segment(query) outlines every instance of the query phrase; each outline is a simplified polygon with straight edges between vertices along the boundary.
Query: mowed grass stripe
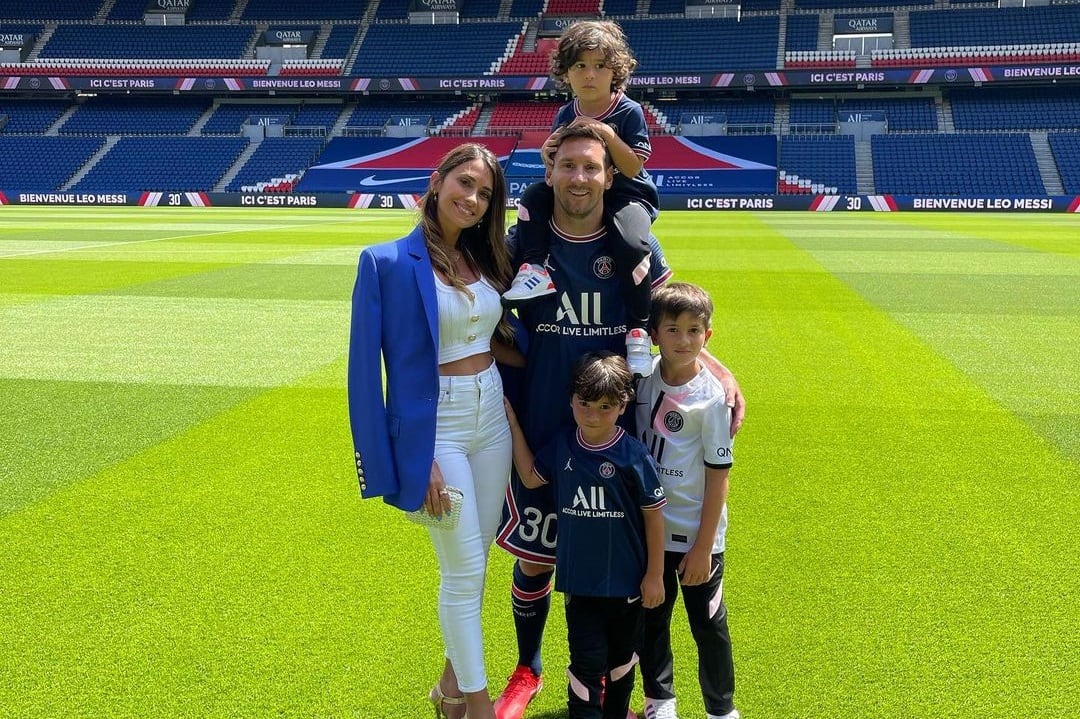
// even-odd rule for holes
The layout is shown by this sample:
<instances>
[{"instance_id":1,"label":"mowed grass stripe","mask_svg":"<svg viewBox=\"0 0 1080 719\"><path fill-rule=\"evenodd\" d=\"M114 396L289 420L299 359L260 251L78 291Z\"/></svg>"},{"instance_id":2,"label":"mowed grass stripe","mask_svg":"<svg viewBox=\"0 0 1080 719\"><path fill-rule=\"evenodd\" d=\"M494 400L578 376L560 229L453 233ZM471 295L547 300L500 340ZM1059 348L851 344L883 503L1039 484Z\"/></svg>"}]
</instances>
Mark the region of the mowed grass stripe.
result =
<instances>
[{"instance_id":1,"label":"mowed grass stripe","mask_svg":"<svg viewBox=\"0 0 1080 719\"><path fill-rule=\"evenodd\" d=\"M347 352L349 306L345 301L320 301L208 299L197 297L132 297L93 295L56 298L48 302L11 306L0 311L0 335L7 339L0 347L0 372L10 378L192 385L271 387L288 384Z\"/></svg>"},{"instance_id":2,"label":"mowed grass stripe","mask_svg":"<svg viewBox=\"0 0 1080 719\"><path fill-rule=\"evenodd\" d=\"M0 379L0 394L3 398L4 440L0 453L0 516L8 514L152 446L254 395L257 391L248 388L108 383L91 383Z\"/></svg>"}]
</instances>

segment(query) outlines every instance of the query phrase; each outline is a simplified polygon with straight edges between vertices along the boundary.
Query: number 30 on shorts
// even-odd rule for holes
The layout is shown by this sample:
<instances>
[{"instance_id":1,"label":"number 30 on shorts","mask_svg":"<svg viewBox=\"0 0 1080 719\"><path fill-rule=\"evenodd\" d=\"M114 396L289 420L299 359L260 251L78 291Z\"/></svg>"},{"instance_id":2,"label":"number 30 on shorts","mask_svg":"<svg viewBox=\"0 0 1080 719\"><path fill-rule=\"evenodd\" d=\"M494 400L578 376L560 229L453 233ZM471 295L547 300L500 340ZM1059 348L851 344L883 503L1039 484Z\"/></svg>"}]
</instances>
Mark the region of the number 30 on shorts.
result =
<instances>
[{"instance_id":1,"label":"number 30 on shorts","mask_svg":"<svg viewBox=\"0 0 1080 719\"><path fill-rule=\"evenodd\" d=\"M518 534L522 541L531 543L539 540L542 546L552 549L556 546L556 535L557 529L555 513L544 514L538 509L534 507L526 507L522 513L522 519L518 529Z\"/></svg>"}]
</instances>

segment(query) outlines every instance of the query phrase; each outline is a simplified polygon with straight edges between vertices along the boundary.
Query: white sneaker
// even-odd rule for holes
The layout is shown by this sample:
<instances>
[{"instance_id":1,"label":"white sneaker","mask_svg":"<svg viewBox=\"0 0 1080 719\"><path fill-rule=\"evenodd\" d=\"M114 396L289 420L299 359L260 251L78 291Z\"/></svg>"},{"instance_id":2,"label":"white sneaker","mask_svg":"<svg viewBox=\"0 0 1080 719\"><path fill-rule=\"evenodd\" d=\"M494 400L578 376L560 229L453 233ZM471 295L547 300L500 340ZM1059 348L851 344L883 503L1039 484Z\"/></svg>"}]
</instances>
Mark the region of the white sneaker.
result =
<instances>
[{"instance_id":1,"label":"white sneaker","mask_svg":"<svg viewBox=\"0 0 1080 719\"><path fill-rule=\"evenodd\" d=\"M644 329L636 328L629 331L626 336L626 354L627 363L632 374L639 377L649 377L653 370L653 360L651 352L651 341Z\"/></svg>"},{"instance_id":2,"label":"white sneaker","mask_svg":"<svg viewBox=\"0 0 1080 719\"><path fill-rule=\"evenodd\" d=\"M706 714L707 719L741 719L741 715L737 709L732 709L731 711L723 715L718 715Z\"/></svg>"},{"instance_id":3,"label":"white sneaker","mask_svg":"<svg viewBox=\"0 0 1080 719\"><path fill-rule=\"evenodd\" d=\"M521 302L544 296L555 292L555 287L547 270L540 265L526 263L521 265L509 288L502 296L504 302L509 303Z\"/></svg>"},{"instance_id":4,"label":"white sneaker","mask_svg":"<svg viewBox=\"0 0 1080 719\"><path fill-rule=\"evenodd\" d=\"M670 699L654 699L645 697L644 715L645 719L678 719L676 711L676 701L674 698Z\"/></svg>"}]
</instances>

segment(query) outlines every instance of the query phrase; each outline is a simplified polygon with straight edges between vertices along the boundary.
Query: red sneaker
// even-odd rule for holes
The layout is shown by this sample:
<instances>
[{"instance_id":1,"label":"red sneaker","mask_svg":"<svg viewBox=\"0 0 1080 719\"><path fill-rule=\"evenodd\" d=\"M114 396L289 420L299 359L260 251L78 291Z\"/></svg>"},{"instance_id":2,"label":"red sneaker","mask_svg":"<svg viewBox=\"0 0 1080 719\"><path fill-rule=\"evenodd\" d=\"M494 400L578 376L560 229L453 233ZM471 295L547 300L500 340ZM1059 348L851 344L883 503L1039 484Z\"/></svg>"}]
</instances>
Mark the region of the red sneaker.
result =
<instances>
[{"instance_id":1,"label":"red sneaker","mask_svg":"<svg viewBox=\"0 0 1080 719\"><path fill-rule=\"evenodd\" d=\"M497 719L522 719L527 706L530 702L543 688L542 676L534 675L528 666L518 666L509 678L507 686L494 703L494 708Z\"/></svg>"}]
</instances>

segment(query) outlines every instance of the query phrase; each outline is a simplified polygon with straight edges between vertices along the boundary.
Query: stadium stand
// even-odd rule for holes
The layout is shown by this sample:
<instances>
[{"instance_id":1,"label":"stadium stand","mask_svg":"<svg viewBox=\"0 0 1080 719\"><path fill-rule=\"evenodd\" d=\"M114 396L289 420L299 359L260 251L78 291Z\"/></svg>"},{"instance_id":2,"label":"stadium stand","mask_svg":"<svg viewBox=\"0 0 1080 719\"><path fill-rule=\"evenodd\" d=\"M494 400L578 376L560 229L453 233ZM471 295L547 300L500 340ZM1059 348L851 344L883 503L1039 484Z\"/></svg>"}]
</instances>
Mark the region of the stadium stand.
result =
<instances>
[{"instance_id":1,"label":"stadium stand","mask_svg":"<svg viewBox=\"0 0 1080 719\"><path fill-rule=\"evenodd\" d=\"M808 181L807 190L814 185L823 186L818 192L824 192L827 186L830 193L857 193L855 146L854 138L849 135L805 135L782 137L780 145L780 167L787 176Z\"/></svg>"},{"instance_id":2,"label":"stadium stand","mask_svg":"<svg viewBox=\"0 0 1080 719\"><path fill-rule=\"evenodd\" d=\"M1043 195L1045 191L1029 136L1018 133L988 133L984 134L921 134L875 135L872 139L874 177L877 191L896 194L933 194L958 195L1007 193L1017 195Z\"/></svg>"},{"instance_id":3,"label":"stadium stand","mask_svg":"<svg viewBox=\"0 0 1080 719\"><path fill-rule=\"evenodd\" d=\"M67 100L44 100L12 99L0 98L0 117L5 118L4 122L0 125L0 133L7 135L25 134L32 135L44 134L61 116L72 104Z\"/></svg>"},{"instance_id":4,"label":"stadium stand","mask_svg":"<svg viewBox=\"0 0 1080 719\"><path fill-rule=\"evenodd\" d=\"M457 74L479 75L490 71L497 61L513 49L517 35L523 30L521 22L493 22L482 24L483 33L478 33L475 27L467 24L449 25L421 25L376 24L370 27L360 47L352 67L354 73L368 75L391 74L441 74L449 67ZM417 45L423 45L423 51L417 51Z\"/></svg>"},{"instance_id":5,"label":"stadium stand","mask_svg":"<svg viewBox=\"0 0 1080 719\"><path fill-rule=\"evenodd\" d=\"M954 125L957 130L1025 130L1038 129L1067 130L1080 128L1080 89L1062 86L1036 88L958 88L950 93Z\"/></svg>"},{"instance_id":6,"label":"stadium stand","mask_svg":"<svg viewBox=\"0 0 1080 719\"><path fill-rule=\"evenodd\" d=\"M238 191L247 186L253 186L260 182L267 182L290 175L299 175L313 162L320 152L324 144L324 138L292 137L269 137L262 140L255 151L226 188L227 191Z\"/></svg>"},{"instance_id":7,"label":"stadium stand","mask_svg":"<svg viewBox=\"0 0 1080 719\"><path fill-rule=\"evenodd\" d=\"M0 155L5 159L0 165L0 187L18 188L34 192L59 190L104 143L104 137L66 137L12 136L0 135Z\"/></svg>"},{"instance_id":8,"label":"stadium stand","mask_svg":"<svg viewBox=\"0 0 1080 719\"><path fill-rule=\"evenodd\" d=\"M244 20L328 20L356 21L361 19L367 7L366 2L343 2L339 0L306 0L302 3L286 3L279 0L248 0L241 16Z\"/></svg>"},{"instance_id":9,"label":"stadium stand","mask_svg":"<svg viewBox=\"0 0 1080 719\"><path fill-rule=\"evenodd\" d=\"M1080 133L1073 132L1069 133L1052 133L1048 135L1049 142L1057 168L1061 176L1064 191L1070 194L1080 194Z\"/></svg>"},{"instance_id":10,"label":"stadium stand","mask_svg":"<svg viewBox=\"0 0 1080 719\"><path fill-rule=\"evenodd\" d=\"M725 18L696 20L691 23L681 19L625 20L622 25L639 63L636 74L685 72L690 73L700 72L702 68L761 69L775 69L779 39L779 19L775 16L751 16L738 20ZM686 48L694 48L694 52L688 52Z\"/></svg>"},{"instance_id":11,"label":"stadium stand","mask_svg":"<svg viewBox=\"0 0 1080 719\"><path fill-rule=\"evenodd\" d=\"M208 98L196 97L170 98L117 96L98 96L85 99L60 127L59 132L64 135L95 135L102 136L112 134L145 135L185 135L200 117L210 106L211 102Z\"/></svg>"},{"instance_id":12,"label":"stadium stand","mask_svg":"<svg viewBox=\"0 0 1080 719\"><path fill-rule=\"evenodd\" d=\"M255 33L255 27L248 25L189 25L167 26L119 25L58 25L39 55L43 58L93 58L162 60L167 59L209 59L228 58L243 59L244 54Z\"/></svg>"},{"instance_id":13,"label":"stadium stand","mask_svg":"<svg viewBox=\"0 0 1080 719\"><path fill-rule=\"evenodd\" d=\"M204 191L212 188L236 160L248 143L246 139L238 137L123 137L70 189L83 192L130 191Z\"/></svg>"},{"instance_id":14,"label":"stadium stand","mask_svg":"<svg viewBox=\"0 0 1080 719\"><path fill-rule=\"evenodd\" d=\"M396 96L337 93L332 102L313 101L279 90L276 97L244 96L254 85L211 86L209 78L324 78L349 74L364 78L395 77L404 83L427 76L546 76L554 38L537 36L542 19L577 15L619 17L639 63L636 76L728 74L716 88L633 90L656 136L700 133L693 118L709 115L725 135L776 135L783 192L831 192L1043 194L1047 172L1059 174L1064 192L1078 192L1080 85L1034 79L1028 84L996 83L972 87L988 64L1080 63L1080 2L1001 8L976 0L915 0L893 7L876 0L792 0L742 0L740 17L687 18L686 0L462 0L458 23L410 24L410 0L345 3L335 0L283 3L278 0L196 0L187 11L186 25L155 26L144 23L145 0L59 0L46 4L13 0L0 3L0 33L26 33L36 38L28 57L0 62L0 91L20 89L0 98L0 138L49 141L56 157L31 180L36 188L58 189L83 170L80 188L118 189L109 180L161 190L172 153L190 147L216 159L204 174L177 162L181 174L168 190L208 190L229 171L228 188L291 189L300 173L296 157L309 159L333 136L382 136L398 121L431 135L515 137L520 147L536 147L546 134L565 94L549 89L529 100L519 94ZM964 83L927 85L919 92L886 89L783 90L782 70L867 68L954 67ZM864 14L893 17L896 45L861 57L849 50L828 50L832 20ZM115 78L163 77L187 79L179 94L72 93L64 76ZM275 28L312 30L318 38L308 59L257 60L254 45L262 31ZM886 134L853 137L839 124L845 117L883 114ZM250 141L242 126L249 117L281 118L285 136ZM750 94L739 89L740 71L778 72ZM27 76L40 83L46 76L58 94L25 95ZM248 146L253 152L242 169L231 165ZM134 173L124 157L149 167ZM31 152L15 142L12 158Z\"/></svg>"}]
</instances>

